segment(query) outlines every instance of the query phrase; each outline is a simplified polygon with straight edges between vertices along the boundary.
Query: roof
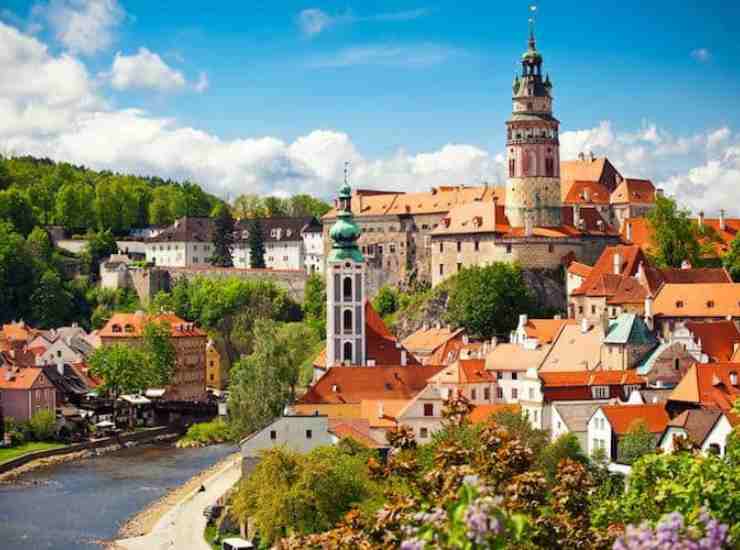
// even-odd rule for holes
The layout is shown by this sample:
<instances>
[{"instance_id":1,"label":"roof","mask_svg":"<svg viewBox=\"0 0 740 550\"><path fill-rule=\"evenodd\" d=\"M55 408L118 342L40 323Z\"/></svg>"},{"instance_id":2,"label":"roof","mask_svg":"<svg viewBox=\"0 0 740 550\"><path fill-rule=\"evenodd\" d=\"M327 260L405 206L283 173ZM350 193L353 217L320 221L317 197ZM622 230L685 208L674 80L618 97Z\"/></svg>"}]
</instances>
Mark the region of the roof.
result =
<instances>
[{"instance_id":1,"label":"roof","mask_svg":"<svg viewBox=\"0 0 740 550\"><path fill-rule=\"evenodd\" d=\"M686 328L693 334L695 340L700 341L702 352L708 355L711 361L716 362L722 362L731 361L734 354L736 344L740 343L740 331L733 321L725 320L718 321L708 321L704 322L694 321L687 321L685 324Z\"/></svg>"},{"instance_id":2,"label":"roof","mask_svg":"<svg viewBox=\"0 0 740 550\"><path fill-rule=\"evenodd\" d=\"M360 402L346 404L344 403L331 403L305 404L297 403L290 406L294 414L303 415L317 415L326 416L330 418L353 419L361 419L361 413Z\"/></svg>"},{"instance_id":3,"label":"roof","mask_svg":"<svg viewBox=\"0 0 740 550\"><path fill-rule=\"evenodd\" d=\"M329 432L335 435L341 439L349 438L354 440L364 446L370 448L379 448L383 446L372 437L370 431L370 426L368 420L363 418L351 419L329 418Z\"/></svg>"},{"instance_id":4,"label":"roof","mask_svg":"<svg viewBox=\"0 0 740 550\"><path fill-rule=\"evenodd\" d=\"M591 204L608 205L610 200L609 190L602 184L597 181L574 181L563 198L562 202L567 205L578 204Z\"/></svg>"},{"instance_id":5,"label":"roof","mask_svg":"<svg viewBox=\"0 0 740 550\"><path fill-rule=\"evenodd\" d=\"M192 323L186 321L174 314L170 313L164 313L154 316L147 315L142 312L134 313L115 313L100 331L99 336L103 337L114 338L118 337L125 338L137 338L142 336L144 328L149 322L162 322L170 325L171 333L171 337L188 337L199 336L206 337L206 333Z\"/></svg>"},{"instance_id":6,"label":"roof","mask_svg":"<svg viewBox=\"0 0 740 550\"><path fill-rule=\"evenodd\" d=\"M643 304L645 299L649 293L647 288L636 279L632 277L622 276L616 289L612 295L607 299L607 303L611 305L638 304Z\"/></svg>"},{"instance_id":7,"label":"roof","mask_svg":"<svg viewBox=\"0 0 740 550\"><path fill-rule=\"evenodd\" d=\"M449 384L488 383L494 382L496 378L486 371L485 360L481 359L460 359L444 368L430 379L430 382L435 382Z\"/></svg>"},{"instance_id":8,"label":"roof","mask_svg":"<svg viewBox=\"0 0 740 550\"><path fill-rule=\"evenodd\" d=\"M398 399L405 400L410 399L425 387L429 379L439 372L444 367L434 366L407 366L403 367L383 366L374 367L332 367L298 400L298 405L309 404L332 403L359 403L364 400L383 399Z\"/></svg>"},{"instance_id":9,"label":"roof","mask_svg":"<svg viewBox=\"0 0 740 550\"><path fill-rule=\"evenodd\" d=\"M571 185L576 181L589 181L606 183L601 180L608 172L613 171L618 174L607 158L589 158L587 157L582 160L565 160L560 162L561 193L564 198L567 194Z\"/></svg>"},{"instance_id":10,"label":"roof","mask_svg":"<svg viewBox=\"0 0 740 550\"><path fill-rule=\"evenodd\" d=\"M567 268L568 273L584 278L585 278L591 273L592 267L582 263L576 261L572 261Z\"/></svg>"},{"instance_id":11,"label":"roof","mask_svg":"<svg viewBox=\"0 0 740 550\"><path fill-rule=\"evenodd\" d=\"M680 414L675 418L669 421L668 426L671 427L681 428L686 431L687 437L694 445L701 446L723 413L719 410L697 409L688 409Z\"/></svg>"},{"instance_id":12,"label":"roof","mask_svg":"<svg viewBox=\"0 0 740 550\"><path fill-rule=\"evenodd\" d=\"M627 434L639 421L643 422L650 433L662 433L667 425L670 419L663 405L661 404L647 404L643 405L604 405L600 407L610 424L612 429L616 434L621 435Z\"/></svg>"},{"instance_id":13,"label":"roof","mask_svg":"<svg viewBox=\"0 0 740 550\"><path fill-rule=\"evenodd\" d=\"M20 340L25 341L34 335L34 330L22 321L14 322L2 325L2 335L8 340Z\"/></svg>"},{"instance_id":14,"label":"roof","mask_svg":"<svg viewBox=\"0 0 740 550\"><path fill-rule=\"evenodd\" d=\"M541 362L539 373L558 372L589 371L595 368L599 362L603 330L600 324L590 326L584 334L581 330L581 325L566 324L553 343L546 358Z\"/></svg>"},{"instance_id":15,"label":"roof","mask_svg":"<svg viewBox=\"0 0 740 550\"><path fill-rule=\"evenodd\" d=\"M647 264L647 260L643 252L638 246L630 245L618 245L606 247L581 285L573 291L570 295L607 296L613 296L618 290L624 276L633 276L637 273L640 263ZM615 273L615 258L618 254L620 258L619 267L619 274Z\"/></svg>"},{"instance_id":16,"label":"roof","mask_svg":"<svg viewBox=\"0 0 740 550\"><path fill-rule=\"evenodd\" d=\"M644 251L648 251L653 247L652 234L647 218L626 218L623 223L620 231L620 235L624 242L638 246ZM632 238L627 238L629 234Z\"/></svg>"},{"instance_id":17,"label":"roof","mask_svg":"<svg viewBox=\"0 0 740 550\"><path fill-rule=\"evenodd\" d=\"M569 431L576 433L587 431L587 424L593 414L601 405L601 403L595 402L581 402L577 403L556 403L552 405L565 424Z\"/></svg>"},{"instance_id":18,"label":"roof","mask_svg":"<svg viewBox=\"0 0 740 550\"><path fill-rule=\"evenodd\" d=\"M68 396L81 396L86 394L95 386L88 386L85 381L74 368L69 365L64 365L63 370L63 374L60 374L57 366L46 366L42 367L43 372L49 380L57 389L61 393Z\"/></svg>"},{"instance_id":19,"label":"roof","mask_svg":"<svg viewBox=\"0 0 740 550\"><path fill-rule=\"evenodd\" d=\"M650 180L627 178L622 181L612 193L610 199L611 204L653 204L655 201L655 188Z\"/></svg>"},{"instance_id":20,"label":"roof","mask_svg":"<svg viewBox=\"0 0 740 550\"><path fill-rule=\"evenodd\" d=\"M620 315L616 320L610 321L608 331L603 341L606 344L656 345L657 341L654 335L652 334L642 318L632 313L626 313Z\"/></svg>"},{"instance_id":21,"label":"roof","mask_svg":"<svg viewBox=\"0 0 740 550\"><path fill-rule=\"evenodd\" d=\"M610 371L586 371L540 372L539 376L545 388L577 387L582 386L615 385L638 385L646 383L644 379L633 369L623 371L612 370Z\"/></svg>"},{"instance_id":22,"label":"roof","mask_svg":"<svg viewBox=\"0 0 740 550\"><path fill-rule=\"evenodd\" d=\"M402 345L408 349L411 353L431 353L444 344L462 333L464 329L454 329L448 326L441 327L421 328L407 337L402 341Z\"/></svg>"},{"instance_id":23,"label":"roof","mask_svg":"<svg viewBox=\"0 0 740 550\"><path fill-rule=\"evenodd\" d=\"M0 369L0 390L27 390L31 389L43 373L42 368L29 367L19 368L2 366ZM12 370L12 380L7 380L8 372Z\"/></svg>"},{"instance_id":24,"label":"roof","mask_svg":"<svg viewBox=\"0 0 740 550\"><path fill-rule=\"evenodd\" d=\"M485 367L487 370L500 371L525 371L531 368L537 368L548 353L549 346L540 346L536 349L528 350L517 344L505 343L495 345L487 355L485 361Z\"/></svg>"},{"instance_id":25,"label":"roof","mask_svg":"<svg viewBox=\"0 0 740 550\"><path fill-rule=\"evenodd\" d=\"M550 344L555 338L565 324L574 324L577 322L572 319L528 319L526 324L524 330L528 338L536 339L542 344Z\"/></svg>"},{"instance_id":26,"label":"roof","mask_svg":"<svg viewBox=\"0 0 740 550\"><path fill-rule=\"evenodd\" d=\"M177 219L173 224L154 236L149 238L147 242L210 242L213 240L214 222L210 217L185 217ZM269 242L292 240L302 240L302 232L321 231L321 226L317 219L311 216L301 217L268 217L259 219L264 241ZM236 222L235 229L237 239L246 240L251 226L252 219L244 219Z\"/></svg>"},{"instance_id":27,"label":"roof","mask_svg":"<svg viewBox=\"0 0 740 550\"><path fill-rule=\"evenodd\" d=\"M736 363L715 363L701 364L697 363L691 367L670 395L669 400L696 404L710 408L716 408L726 411L730 410L734 402L740 394L740 365ZM736 383L732 385L731 374L736 374Z\"/></svg>"},{"instance_id":28,"label":"roof","mask_svg":"<svg viewBox=\"0 0 740 550\"><path fill-rule=\"evenodd\" d=\"M361 413L361 417L367 420L371 428L392 428L398 425L397 418L410 403L412 399L363 399L360 403Z\"/></svg>"},{"instance_id":29,"label":"roof","mask_svg":"<svg viewBox=\"0 0 740 550\"><path fill-rule=\"evenodd\" d=\"M367 217L393 215L421 214L444 213L459 204L477 201L491 202L496 195L503 204L505 189L483 186L438 186L428 192L408 193L389 191L353 190L351 203L352 213L357 217ZM323 216L322 220L334 220L337 215L337 209L333 208Z\"/></svg>"},{"instance_id":30,"label":"roof","mask_svg":"<svg viewBox=\"0 0 740 550\"><path fill-rule=\"evenodd\" d=\"M740 284L728 283L717 283L677 284L669 283L662 286L655 298L653 306L653 316L681 317L722 318L740 316Z\"/></svg>"},{"instance_id":31,"label":"roof","mask_svg":"<svg viewBox=\"0 0 740 550\"><path fill-rule=\"evenodd\" d=\"M716 253L720 255L728 251L731 243L740 230L740 218L725 218L724 223L724 229L721 229L721 225L719 218L704 218L703 225L714 230L713 233L718 237L719 241L713 244ZM624 223L621 230L621 236L627 242L627 225L629 224L632 236L631 242L639 246L645 250L649 250L653 244L652 242L649 221L645 218L628 218ZM694 223L698 223L697 219Z\"/></svg>"},{"instance_id":32,"label":"roof","mask_svg":"<svg viewBox=\"0 0 740 550\"><path fill-rule=\"evenodd\" d=\"M521 409L520 404L487 404L483 405L478 405L474 406L467 418L474 424L482 423L488 421L491 416L498 413L508 411L514 413L519 413Z\"/></svg>"},{"instance_id":33,"label":"roof","mask_svg":"<svg viewBox=\"0 0 740 550\"><path fill-rule=\"evenodd\" d=\"M148 242L211 242L213 239L213 222L211 218L207 217L193 217L185 216L175 221L175 223L148 239Z\"/></svg>"}]
</instances>

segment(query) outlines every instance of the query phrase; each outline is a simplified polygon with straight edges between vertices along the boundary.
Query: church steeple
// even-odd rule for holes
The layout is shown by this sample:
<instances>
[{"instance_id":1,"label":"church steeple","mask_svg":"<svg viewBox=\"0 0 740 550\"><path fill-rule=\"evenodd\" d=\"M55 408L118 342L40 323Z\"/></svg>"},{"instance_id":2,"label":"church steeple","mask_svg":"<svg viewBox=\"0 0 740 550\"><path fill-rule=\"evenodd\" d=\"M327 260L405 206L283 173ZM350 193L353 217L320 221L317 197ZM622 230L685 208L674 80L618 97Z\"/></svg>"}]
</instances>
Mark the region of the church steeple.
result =
<instances>
[{"instance_id":1,"label":"church steeple","mask_svg":"<svg viewBox=\"0 0 740 550\"><path fill-rule=\"evenodd\" d=\"M355 222L351 207L351 200L352 194L348 178L348 162L345 165L345 177L343 185L339 189L337 204L338 211L337 216L337 220L330 230L329 235L332 241L332 248L327 261L334 262L338 262L349 259L359 263L364 262L364 257L357 244L361 231Z\"/></svg>"}]
</instances>

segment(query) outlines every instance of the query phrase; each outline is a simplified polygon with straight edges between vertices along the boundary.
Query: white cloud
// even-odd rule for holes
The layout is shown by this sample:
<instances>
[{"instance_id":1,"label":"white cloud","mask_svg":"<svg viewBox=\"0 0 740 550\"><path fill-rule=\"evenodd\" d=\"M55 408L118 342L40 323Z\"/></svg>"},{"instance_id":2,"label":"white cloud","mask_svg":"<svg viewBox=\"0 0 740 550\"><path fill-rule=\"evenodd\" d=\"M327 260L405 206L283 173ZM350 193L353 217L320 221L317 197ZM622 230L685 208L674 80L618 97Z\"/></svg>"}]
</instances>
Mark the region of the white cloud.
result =
<instances>
[{"instance_id":1,"label":"white cloud","mask_svg":"<svg viewBox=\"0 0 740 550\"><path fill-rule=\"evenodd\" d=\"M434 44L418 44L404 45L378 44L345 48L335 53L310 59L307 63L309 67L320 68L332 68L369 65L400 67L425 67L440 64L455 56L464 55L463 51L442 45Z\"/></svg>"},{"instance_id":2,"label":"white cloud","mask_svg":"<svg viewBox=\"0 0 740 550\"><path fill-rule=\"evenodd\" d=\"M32 10L33 16L48 22L54 32L56 39L72 53L86 55L90 55L106 49L113 43L115 28L125 19L125 12L116 0L51 0L47 3L40 3L35 5Z\"/></svg>"},{"instance_id":3,"label":"white cloud","mask_svg":"<svg viewBox=\"0 0 740 550\"><path fill-rule=\"evenodd\" d=\"M186 80L183 74L167 65L158 54L152 52L142 46L137 53L129 56L124 55L118 52L115 56L110 73L106 75L109 79L112 87L118 90L137 89L153 89L161 91L173 91L184 88L186 84ZM207 88L207 78L202 88Z\"/></svg>"},{"instance_id":4,"label":"white cloud","mask_svg":"<svg viewBox=\"0 0 740 550\"><path fill-rule=\"evenodd\" d=\"M711 53L709 49L705 48L698 48L690 51L690 56L695 60L699 62L704 63L711 59Z\"/></svg>"},{"instance_id":5,"label":"white cloud","mask_svg":"<svg viewBox=\"0 0 740 550\"><path fill-rule=\"evenodd\" d=\"M381 22L400 22L414 20L429 14L429 10L425 8L394 12L381 13L365 16L356 16L349 12L341 14L332 15L318 8L309 8L301 11L298 16L297 21L302 32L305 36L312 37L319 34L331 27L340 25L374 21Z\"/></svg>"},{"instance_id":6,"label":"white cloud","mask_svg":"<svg viewBox=\"0 0 740 550\"><path fill-rule=\"evenodd\" d=\"M197 82L193 86L194 90L198 93L202 93L208 89L210 84L207 73L202 71L201 71L198 78Z\"/></svg>"}]
</instances>

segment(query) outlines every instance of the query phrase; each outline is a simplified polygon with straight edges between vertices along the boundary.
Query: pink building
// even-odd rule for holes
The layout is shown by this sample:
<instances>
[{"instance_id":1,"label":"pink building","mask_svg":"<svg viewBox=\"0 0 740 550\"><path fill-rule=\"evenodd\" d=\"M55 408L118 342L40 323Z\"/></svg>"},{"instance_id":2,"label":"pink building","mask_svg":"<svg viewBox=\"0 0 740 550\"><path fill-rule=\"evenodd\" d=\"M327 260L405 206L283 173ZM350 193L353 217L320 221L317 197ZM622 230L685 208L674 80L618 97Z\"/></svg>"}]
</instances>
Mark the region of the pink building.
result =
<instances>
[{"instance_id":1,"label":"pink building","mask_svg":"<svg viewBox=\"0 0 740 550\"><path fill-rule=\"evenodd\" d=\"M18 421L27 421L37 412L41 410L49 410L54 411L56 407L56 391L54 386L44 374L41 368L29 367L25 368L9 367L0 367L0 404L4 417L12 418Z\"/></svg>"}]
</instances>

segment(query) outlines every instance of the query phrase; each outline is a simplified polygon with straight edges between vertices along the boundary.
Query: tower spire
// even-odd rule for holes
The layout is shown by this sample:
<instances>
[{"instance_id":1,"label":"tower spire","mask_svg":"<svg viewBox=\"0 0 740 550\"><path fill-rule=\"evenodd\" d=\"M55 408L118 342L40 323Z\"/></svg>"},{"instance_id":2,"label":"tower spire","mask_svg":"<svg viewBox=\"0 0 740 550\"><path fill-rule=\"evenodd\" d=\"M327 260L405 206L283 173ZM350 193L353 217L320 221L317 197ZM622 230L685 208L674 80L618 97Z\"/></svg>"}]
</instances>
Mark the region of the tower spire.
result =
<instances>
[{"instance_id":1,"label":"tower spire","mask_svg":"<svg viewBox=\"0 0 740 550\"><path fill-rule=\"evenodd\" d=\"M537 4L530 4L529 9L531 15L528 20L529 26L529 40L528 45L530 50L536 50L535 31Z\"/></svg>"}]
</instances>

